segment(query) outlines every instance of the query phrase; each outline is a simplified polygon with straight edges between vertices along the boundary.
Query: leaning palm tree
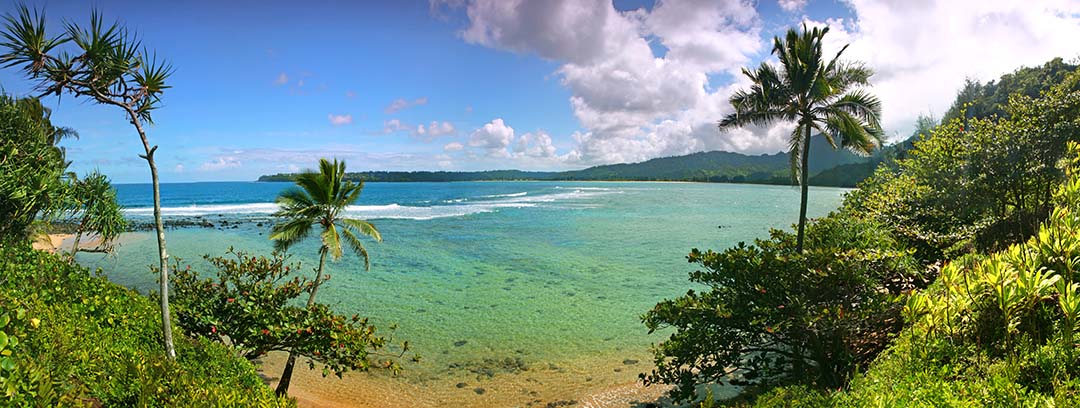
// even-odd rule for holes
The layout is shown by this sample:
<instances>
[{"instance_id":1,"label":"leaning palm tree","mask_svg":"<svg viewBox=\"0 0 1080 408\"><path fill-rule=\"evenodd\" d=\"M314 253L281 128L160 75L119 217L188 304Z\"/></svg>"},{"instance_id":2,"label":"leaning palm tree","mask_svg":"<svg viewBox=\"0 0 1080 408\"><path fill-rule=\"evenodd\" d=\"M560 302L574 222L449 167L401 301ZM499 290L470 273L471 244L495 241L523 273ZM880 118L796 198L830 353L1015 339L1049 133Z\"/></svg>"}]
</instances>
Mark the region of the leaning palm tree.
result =
<instances>
[{"instance_id":1,"label":"leaning palm tree","mask_svg":"<svg viewBox=\"0 0 1080 408\"><path fill-rule=\"evenodd\" d=\"M369 222L353 218L344 218L342 212L359 199L364 182L356 183L345 180L345 163L335 160L331 162L321 158L318 172L310 171L296 176L297 187L281 193L276 200L281 209L272 215L283 220L272 228L270 239L274 241L275 249L285 251L310 235L316 224L320 227L319 263L307 303L309 308L314 304L318 288L323 281L322 277L327 254L335 260L342 258L345 246L349 247L364 260L365 271L370 269L369 254L358 236L365 235L378 241L382 239L378 230ZM278 395L284 395L288 391L296 355L290 353L276 391Z\"/></svg>"},{"instance_id":2,"label":"leaning palm tree","mask_svg":"<svg viewBox=\"0 0 1080 408\"><path fill-rule=\"evenodd\" d=\"M775 36L772 52L780 60L779 68L764 62L754 71L744 68L743 72L752 82L751 88L735 92L729 100L735 110L718 123L721 132L748 125L764 126L777 122L794 122L795 126L789 141L792 178L801 184L801 198L796 250L801 253L803 249L808 189L808 156L812 132L819 132L835 150L838 145L861 155L868 155L883 141L883 132L880 127L881 104L877 98L861 89L868 85L873 72L863 64L839 61L846 45L827 63L822 56L822 40L829 27L808 30L804 23L802 33L789 29L784 40Z\"/></svg>"}]
</instances>

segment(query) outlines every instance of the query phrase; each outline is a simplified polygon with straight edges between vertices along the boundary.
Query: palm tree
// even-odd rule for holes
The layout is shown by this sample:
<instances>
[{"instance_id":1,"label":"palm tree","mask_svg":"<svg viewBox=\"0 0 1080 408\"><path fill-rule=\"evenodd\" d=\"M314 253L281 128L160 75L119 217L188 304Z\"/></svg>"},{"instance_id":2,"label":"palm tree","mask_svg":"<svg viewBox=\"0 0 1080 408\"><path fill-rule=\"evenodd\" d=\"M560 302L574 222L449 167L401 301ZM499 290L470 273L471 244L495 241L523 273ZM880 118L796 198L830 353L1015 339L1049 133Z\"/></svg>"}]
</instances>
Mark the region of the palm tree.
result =
<instances>
[{"instance_id":1,"label":"palm tree","mask_svg":"<svg viewBox=\"0 0 1080 408\"><path fill-rule=\"evenodd\" d=\"M370 269L369 254L358 236L365 235L378 241L382 240L380 232L370 223L359 219L342 217L342 210L358 201L364 182L345 181L345 163L335 159L332 163L320 158L319 172L306 172L296 176L296 184L301 188L293 188L282 192L276 200L281 209L272 215L285 220L273 227L270 239L274 241L275 249L284 251L309 236L315 225L321 227L319 255L319 264L307 304L309 308L314 304L319 286L323 281L322 277L326 258L328 254L335 260L342 258L344 246L348 246L364 260L365 271ZM279 396L287 393L296 356L291 352L276 390Z\"/></svg>"},{"instance_id":2,"label":"palm tree","mask_svg":"<svg viewBox=\"0 0 1080 408\"><path fill-rule=\"evenodd\" d=\"M861 89L869 84L873 71L861 63L848 63L839 60L847 45L826 64L822 54L822 40L829 27L808 29L804 23L802 33L789 29L784 40L775 36L772 52L780 60L779 68L764 61L754 72L744 67L743 73L753 82L749 89L739 90L731 96L730 101L735 111L718 123L721 132L748 125L764 126L779 121L794 122L796 126L789 139L792 178L801 184L801 200L797 239L797 252L802 253L806 218L808 183L808 156L812 131L820 132L834 149L839 145L861 155L867 155L883 142L883 132L880 127L881 104L877 98Z\"/></svg>"}]
</instances>

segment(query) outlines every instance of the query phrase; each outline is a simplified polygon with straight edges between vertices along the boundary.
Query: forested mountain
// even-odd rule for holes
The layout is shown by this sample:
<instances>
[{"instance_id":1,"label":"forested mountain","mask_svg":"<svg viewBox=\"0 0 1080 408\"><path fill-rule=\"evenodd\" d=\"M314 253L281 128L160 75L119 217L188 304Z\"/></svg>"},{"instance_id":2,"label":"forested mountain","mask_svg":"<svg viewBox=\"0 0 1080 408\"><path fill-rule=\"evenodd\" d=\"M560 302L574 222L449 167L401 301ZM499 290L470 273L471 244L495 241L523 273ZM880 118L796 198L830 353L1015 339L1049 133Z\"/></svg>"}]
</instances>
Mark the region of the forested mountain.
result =
<instances>
[{"instance_id":1,"label":"forested mountain","mask_svg":"<svg viewBox=\"0 0 1080 408\"><path fill-rule=\"evenodd\" d=\"M680 181L791 184L789 155L785 152L759 155L751 155L721 151L711 151L679 156L658 158L636 163L595 166L581 170L558 172L541 172L510 170L463 172L428 171L392 172L388 171L348 173L347 177L354 180L362 179L370 182L453 181L530 180ZM833 149L822 137L815 137L811 142L810 163L811 175L842 165L853 165L867 163L869 159L841 149ZM276 174L259 177L259 181L291 181L294 174Z\"/></svg>"}]
</instances>

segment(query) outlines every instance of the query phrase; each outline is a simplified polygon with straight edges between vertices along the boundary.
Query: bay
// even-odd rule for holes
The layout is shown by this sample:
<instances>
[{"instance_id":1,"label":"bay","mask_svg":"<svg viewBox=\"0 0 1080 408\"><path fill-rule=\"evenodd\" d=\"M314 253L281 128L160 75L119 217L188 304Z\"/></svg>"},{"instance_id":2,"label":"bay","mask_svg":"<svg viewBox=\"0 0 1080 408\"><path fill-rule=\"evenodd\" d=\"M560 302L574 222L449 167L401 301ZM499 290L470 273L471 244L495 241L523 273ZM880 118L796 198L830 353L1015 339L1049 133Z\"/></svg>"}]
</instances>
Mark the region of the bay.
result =
<instances>
[{"instance_id":1,"label":"bay","mask_svg":"<svg viewBox=\"0 0 1080 408\"><path fill-rule=\"evenodd\" d=\"M647 366L649 344L663 340L664 333L648 334L639 317L662 299L678 296L693 288L686 276L695 268L684 259L691 248L722 249L740 242L766 237L770 228L788 228L797 220L799 192L796 187L737 184L622 182L460 182L452 183L368 183L358 205L348 208L348 215L371 220L383 234L384 242L367 242L373 266L365 273L362 261L351 253L327 266L332 279L320 289L320 300L342 313L369 316L380 329L397 323L396 340L409 340L423 358L420 363L407 364L401 380L417 384L449 384L472 378L486 362L519 359L529 367L569 368L585 375L593 369L617 370L619 379L607 379L609 384L632 379ZM268 253L273 200L289 183L226 182L163 184L163 213L166 219L205 222L215 227L172 229L167 232L169 253L198 270L210 272L201 258L203 254L222 255L228 247L256 253ZM101 267L113 281L145 292L157 286L149 267L156 264L156 242L148 232L126 233L115 255L79 254L79 262L89 267ZM117 185L118 198L130 219L146 222L152 214L149 184ZM847 189L810 188L808 216L818 218L837 208ZM303 263L308 271L317 263L317 239L311 239L291 249L292 259ZM619 366L628 360L636 363L622 371Z\"/></svg>"}]
</instances>

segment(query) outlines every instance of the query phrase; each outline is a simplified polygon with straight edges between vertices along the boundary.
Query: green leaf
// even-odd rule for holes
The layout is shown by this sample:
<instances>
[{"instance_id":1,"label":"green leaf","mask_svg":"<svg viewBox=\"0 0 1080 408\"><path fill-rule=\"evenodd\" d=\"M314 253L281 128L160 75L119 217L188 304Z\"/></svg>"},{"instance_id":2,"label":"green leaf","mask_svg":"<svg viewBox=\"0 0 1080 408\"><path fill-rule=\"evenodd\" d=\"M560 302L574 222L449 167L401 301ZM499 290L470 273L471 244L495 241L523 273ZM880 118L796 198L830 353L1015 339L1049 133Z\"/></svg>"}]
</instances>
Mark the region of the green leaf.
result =
<instances>
[{"instance_id":1,"label":"green leaf","mask_svg":"<svg viewBox=\"0 0 1080 408\"><path fill-rule=\"evenodd\" d=\"M8 336L5 332L0 331L0 350L4 349L7 346L9 341Z\"/></svg>"},{"instance_id":2,"label":"green leaf","mask_svg":"<svg viewBox=\"0 0 1080 408\"><path fill-rule=\"evenodd\" d=\"M0 358L0 369L7 371L13 371L16 367L15 361L9 357Z\"/></svg>"}]
</instances>

